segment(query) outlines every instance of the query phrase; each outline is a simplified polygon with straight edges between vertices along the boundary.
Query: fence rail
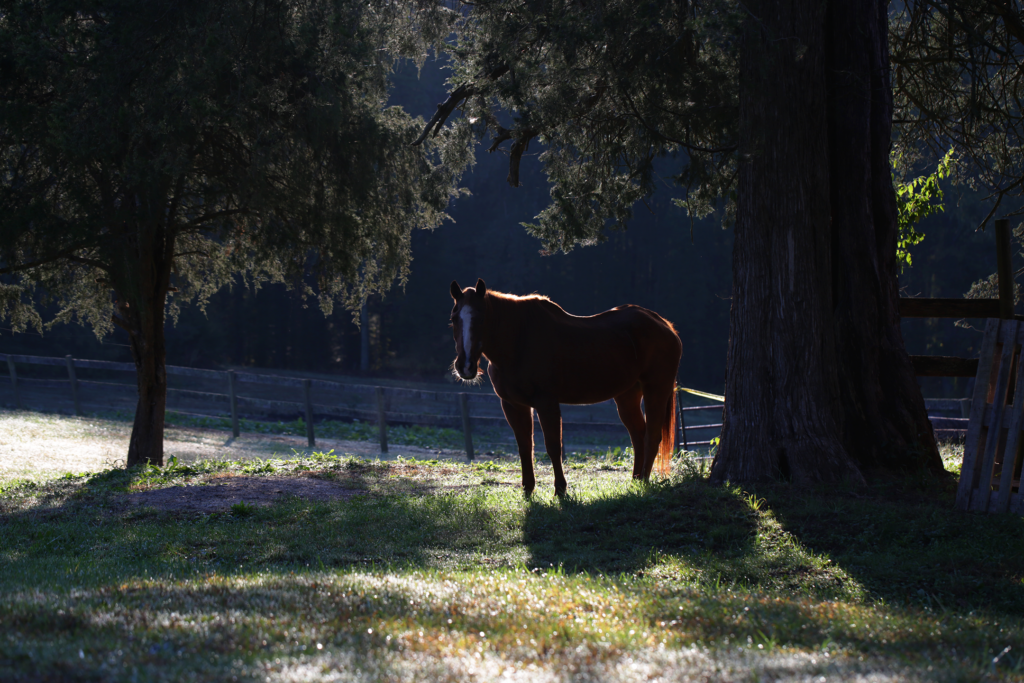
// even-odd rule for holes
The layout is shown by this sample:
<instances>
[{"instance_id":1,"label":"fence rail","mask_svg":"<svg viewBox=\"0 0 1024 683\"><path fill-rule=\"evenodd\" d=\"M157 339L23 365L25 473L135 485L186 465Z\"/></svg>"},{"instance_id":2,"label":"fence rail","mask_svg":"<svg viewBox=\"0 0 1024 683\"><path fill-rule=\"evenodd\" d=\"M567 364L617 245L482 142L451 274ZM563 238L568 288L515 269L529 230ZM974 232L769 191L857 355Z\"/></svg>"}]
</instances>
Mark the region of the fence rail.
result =
<instances>
[{"instance_id":1,"label":"fence rail","mask_svg":"<svg viewBox=\"0 0 1024 683\"><path fill-rule=\"evenodd\" d=\"M232 434L239 437L239 417L302 416L306 425L308 446L315 447L315 418L339 418L377 424L381 452L388 452L387 424L428 425L462 430L468 459L473 459L476 446L514 446L514 439L494 440L494 433L508 429L498 398L491 394L358 384L249 372L212 370L166 365L169 380L168 397L175 411L188 415L230 417ZM0 362L6 360L15 407L22 407L27 393L33 390L48 390L44 403L65 405L77 415L83 415L83 404L104 409L126 408L135 400L136 383L81 377L79 371L109 373L135 373L135 364L85 359L0 354ZM604 434L618 441L625 433L612 400L589 406L563 406L563 427L567 443L586 434L589 440ZM721 430L722 404L677 407L677 441L685 450L710 445ZM938 438L962 437L966 430L969 399L926 399L926 403ZM18 364L64 367L67 379L18 377ZM170 378L186 378L183 385L174 387ZM486 434L473 435L474 427Z\"/></svg>"},{"instance_id":2,"label":"fence rail","mask_svg":"<svg viewBox=\"0 0 1024 683\"><path fill-rule=\"evenodd\" d=\"M472 460L476 446L515 446L510 430L507 439L494 433L508 430L499 399L492 394L359 384L234 370L220 371L169 365L165 369L168 379L168 406L185 415L230 417L233 436L240 435L239 418L245 416L279 419L284 416L300 416L306 421L308 446L315 447L315 419L329 418L354 419L377 425L381 452L388 451L388 424L427 425L459 429L464 433L467 456ZM134 364L86 359L0 354L0 362L7 361L14 405L19 408L29 402L73 409L74 414L83 415L83 406L102 409L130 408L137 394L133 377L118 382L117 374L135 372ZM585 436L589 442L607 435L607 441L620 441L626 435L612 400L591 406L562 406L563 428L568 443ZM720 416L722 406L681 407L677 414L680 443L685 449L709 445L722 424L698 417L701 411L717 411ZM66 369L66 379L44 370L45 378L18 376L18 365L47 366Z\"/></svg>"}]
</instances>

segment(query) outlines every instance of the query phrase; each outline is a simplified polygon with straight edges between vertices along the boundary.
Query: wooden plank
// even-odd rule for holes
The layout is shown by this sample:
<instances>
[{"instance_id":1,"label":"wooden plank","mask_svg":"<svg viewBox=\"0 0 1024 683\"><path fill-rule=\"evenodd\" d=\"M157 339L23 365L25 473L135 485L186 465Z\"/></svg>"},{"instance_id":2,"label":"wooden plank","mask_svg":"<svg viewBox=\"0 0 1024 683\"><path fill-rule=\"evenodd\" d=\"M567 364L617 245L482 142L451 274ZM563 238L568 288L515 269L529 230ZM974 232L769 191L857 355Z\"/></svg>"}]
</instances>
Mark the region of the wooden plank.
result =
<instances>
[{"instance_id":1,"label":"wooden plank","mask_svg":"<svg viewBox=\"0 0 1024 683\"><path fill-rule=\"evenodd\" d=\"M684 409L676 403L677 409L677 428L681 435L682 445L683 451L687 451L688 445L684 415L683 411Z\"/></svg>"},{"instance_id":2,"label":"wooden plank","mask_svg":"<svg viewBox=\"0 0 1024 683\"><path fill-rule=\"evenodd\" d=\"M81 359L74 359L75 367L82 368L132 372L136 370L134 363L123 363L104 361Z\"/></svg>"},{"instance_id":3,"label":"wooden plank","mask_svg":"<svg viewBox=\"0 0 1024 683\"><path fill-rule=\"evenodd\" d=\"M976 377L979 359L973 359L945 356L910 356L916 377Z\"/></svg>"},{"instance_id":4,"label":"wooden plank","mask_svg":"<svg viewBox=\"0 0 1024 683\"><path fill-rule=\"evenodd\" d=\"M968 418L969 414L971 399L967 398L961 399L931 399L925 398L926 410L930 412L937 411L947 411L956 413L960 415L964 418Z\"/></svg>"},{"instance_id":5,"label":"wooden plank","mask_svg":"<svg viewBox=\"0 0 1024 683\"><path fill-rule=\"evenodd\" d=\"M971 497L970 508L982 511L987 510L991 493L992 475L996 453L1003 439L1003 432L1005 412L1002 408L1007 396L1010 379L1010 374L1015 348L1012 337L1007 334L1009 343L1003 343L992 405L992 422L989 430L977 485ZM1002 329L1016 331L1019 324L1016 320L1002 321Z\"/></svg>"},{"instance_id":6,"label":"wooden plank","mask_svg":"<svg viewBox=\"0 0 1024 683\"><path fill-rule=\"evenodd\" d=\"M1011 258L1010 231L1010 221L1006 219L997 219L995 223L996 253L998 284L1000 312L999 317L1003 319L1013 319L1014 315L1014 291Z\"/></svg>"},{"instance_id":7,"label":"wooden plank","mask_svg":"<svg viewBox=\"0 0 1024 683\"><path fill-rule=\"evenodd\" d=\"M899 312L901 317L908 318L1000 318L1000 304L999 299L923 298L899 298Z\"/></svg>"},{"instance_id":8,"label":"wooden plank","mask_svg":"<svg viewBox=\"0 0 1024 683\"><path fill-rule=\"evenodd\" d=\"M692 430L698 430L718 428L723 428L722 422L717 424L713 424L693 425L688 426L687 429Z\"/></svg>"},{"instance_id":9,"label":"wooden plank","mask_svg":"<svg viewBox=\"0 0 1024 683\"><path fill-rule=\"evenodd\" d=\"M68 374L72 392L72 398L74 407L75 415L80 417L82 414L81 407L79 399L78 386L73 359L71 355L67 355L65 359Z\"/></svg>"},{"instance_id":10,"label":"wooden plank","mask_svg":"<svg viewBox=\"0 0 1024 683\"><path fill-rule=\"evenodd\" d=\"M165 366L166 375L175 375L191 377L200 377L219 381L223 381L225 373L221 371L193 368L178 366L171 366Z\"/></svg>"},{"instance_id":11,"label":"wooden plank","mask_svg":"<svg viewBox=\"0 0 1024 683\"><path fill-rule=\"evenodd\" d=\"M44 357L24 355L0 354L0 358L11 362L31 364L49 365L58 366L62 366L66 363L62 358L50 357Z\"/></svg>"},{"instance_id":12,"label":"wooden plank","mask_svg":"<svg viewBox=\"0 0 1024 683\"><path fill-rule=\"evenodd\" d=\"M388 453L387 431L386 411L383 387L376 387L377 417L378 431L381 453Z\"/></svg>"},{"instance_id":13,"label":"wooden plank","mask_svg":"<svg viewBox=\"0 0 1024 683\"><path fill-rule=\"evenodd\" d=\"M311 382L308 378L303 381L303 389L305 412L306 433L309 448L315 448L315 439L313 419L313 411L311 399Z\"/></svg>"},{"instance_id":14,"label":"wooden plank","mask_svg":"<svg viewBox=\"0 0 1024 683\"><path fill-rule=\"evenodd\" d=\"M995 318L990 318L986 323L985 333L979 356L979 363L964 449L964 454L955 502L955 508L963 510L968 509L974 484L978 453L982 445L985 411L989 380L996 342L1001 322Z\"/></svg>"},{"instance_id":15,"label":"wooden plank","mask_svg":"<svg viewBox=\"0 0 1024 683\"><path fill-rule=\"evenodd\" d=\"M1010 497L1013 475L1015 469L1021 433L1024 408L1024 365L1019 356L1016 365L1017 375L1014 396L1014 404L1007 407L1010 411L1010 418L1007 424L1008 433L1003 451L999 488L995 502L995 508L997 512L1008 512L1010 508ZM1021 340L1019 332L1020 324L1014 321L1018 328L1018 337L1011 346L1016 350ZM982 471L982 481L986 480L986 472ZM989 472L988 477L994 477L994 472Z\"/></svg>"},{"instance_id":16,"label":"wooden plank","mask_svg":"<svg viewBox=\"0 0 1024 683\"><path fill-rule=\"evenodd\" d=\"M471 463L474 459L473 443L471 429L469 408L468 407L468 396L464 393L459 393L459 401L467 458Z\"/></svg>"},{"instance_id":17,"label":"wooden plank","mask_svg":"<svg viewBox=\"0 0 1024 683\"><path fill-rule=\"evenodd\" d=\"M302 379L289 377L242 372L236 372L236 380L240 382L275 385L276 386L288 386L298 388L303 388Z\"/></svg>"},{"instance_id":18,"label":"wooden plank","mask_svg":"<svg viewBox=\"0 0 1024 683\"><path fill-rule=\"evenodd\" d=\"M953 429L966 431L969 426L969 419L965 418L954 418L934 416L929 416L929 419L934 429Z\"/></svg>"},{"instance_id":19,"label":"wooden plank","mask_svg":"<svg viewBox=\"0 0 1024 683\"><path fill-rule=\"evenodd\" d=\"M8 355L6 359L8 366L10 379L14 395L14 403L16 409L21 409L21 404L18 383L18 378L14 358Z\"/></svg>"},{"instance_id":20,"label":"wooden plank","mask_svg":"<svg viewBox=\"0 0 1024 683\"><path fill-rule=\"evenodd\" d=\"M240 437L240 430L238 414L238 410L235 371L232 370L227 373L229 382L229 398L231 414L232 436L236 438Z\"/></svg>"}]
</instances>

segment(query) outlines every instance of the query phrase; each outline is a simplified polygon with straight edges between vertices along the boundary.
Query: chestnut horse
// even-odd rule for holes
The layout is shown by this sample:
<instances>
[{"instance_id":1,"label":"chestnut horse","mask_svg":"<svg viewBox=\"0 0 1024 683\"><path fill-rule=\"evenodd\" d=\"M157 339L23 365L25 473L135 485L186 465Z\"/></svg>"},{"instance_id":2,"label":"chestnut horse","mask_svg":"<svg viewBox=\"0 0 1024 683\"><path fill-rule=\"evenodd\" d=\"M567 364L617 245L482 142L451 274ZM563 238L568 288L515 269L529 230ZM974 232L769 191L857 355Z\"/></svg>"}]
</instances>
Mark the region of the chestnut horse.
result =
<instances>
[{"instance_id":1,"label":"chestnut horse","mask_svg":"<svg viewBox=\"0 0 1024 683\"><path fill-rule=\"evenodd\" d=\"M458 355L452 368L462 380L473 381L483 375L478 366L481 356L489 361L487 372L518 445L522 464L522 485L527 496L535 489L533 410L537 411L554 474L556 495L563 495L567 486L562 466L563 446L560 404L591 404L614 399L621 420L628 431L634 451L633 479L648 480L654 468L667 475L675 441L675 380L683 347L672 325L654 312L630 304L588 317L570 315L544 295L517 296L489 290L480 278L474 288L461 289L453 280L450 291L455 304L450 317Z\"/></svg>"}]
</instances>

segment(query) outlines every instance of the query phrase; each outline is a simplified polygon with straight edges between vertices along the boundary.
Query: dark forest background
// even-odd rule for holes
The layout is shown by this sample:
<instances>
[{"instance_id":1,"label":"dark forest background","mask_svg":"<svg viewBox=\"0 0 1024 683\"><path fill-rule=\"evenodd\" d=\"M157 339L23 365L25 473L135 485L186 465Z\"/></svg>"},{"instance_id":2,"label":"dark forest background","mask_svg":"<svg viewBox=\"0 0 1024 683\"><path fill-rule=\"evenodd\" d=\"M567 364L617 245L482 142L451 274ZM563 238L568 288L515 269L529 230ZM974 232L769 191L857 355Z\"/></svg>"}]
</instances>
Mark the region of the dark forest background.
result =
<instances>
[{"instance_id":1,"label":"dark forest background","mask_svg":"<svg viewBox=\"0 0 1024 683\"><path fill-rule=\"evenodd\" d=\"M533 219L548 203L548 188L537 158L542 146L536 141L522 163L522 188L507 185L508 155L477 150L477 164L462 183L472 192L449 207L453 221L433 231L414 232L412 273L406 286L369 301L370 375L450 382L447 368L455 354L447 319L452 304L447 290L452 278L469 287L481 276L494 289L520 294L543 292L572 314L587 315L629 302L653 309L674 323L685 346L679 377L681 385L718 393L723 392L731 275L732 234L714 216L693 224L672 201L681 194L671 181L674 160L664 159L664 190L636 208L628 231L608 233L606 242L564 254L542 255L542 245L519 224ZM279 284L254 292L239 285L214 295L205 313L189 306L167 331L168 364L212 368L245 366L347 375L360 375L360 335L350 313L340 309L325 318L314 301L306 301ZM912 250L914 265L899 278L904 296L961 297L975 281L996 270L993 231L975 231L989 208L984 198L962 187L946 185L945 212L926 219L919 228L927 238ZM121 329L101 341L86 327L62 324L44 332L12 335L9 329L0 329L0 352L61 356L128 361L131 355ZM907 320L902 325L910 354L975 356L981 340L980 323L966 329L946 320ZM445 93L445 71L430 61L419 74L413 65L396 72L393 103L427 119ZM922 379L926 397L967 396L967 380Z\"/></svg>"}]
</instances>

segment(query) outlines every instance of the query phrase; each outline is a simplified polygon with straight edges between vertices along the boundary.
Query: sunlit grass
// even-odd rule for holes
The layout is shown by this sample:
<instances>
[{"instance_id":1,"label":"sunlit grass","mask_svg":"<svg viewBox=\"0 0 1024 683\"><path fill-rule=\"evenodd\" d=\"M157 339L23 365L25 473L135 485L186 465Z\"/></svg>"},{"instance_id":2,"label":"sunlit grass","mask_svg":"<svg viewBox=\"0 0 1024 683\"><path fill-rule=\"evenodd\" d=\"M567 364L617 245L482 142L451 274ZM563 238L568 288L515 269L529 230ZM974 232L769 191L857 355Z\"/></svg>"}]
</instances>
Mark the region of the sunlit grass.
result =
<instances>
[{"instance_id":1,"label":"sunlit grass","mask_svg":"<svg viewBox=\"0 0 1024 683\"><path fill-rule=\"evenodd\" d=\"M492 462L463 465L435 460L366 461L330 452L286 459L170 463L165 467L3 484L0 502L0 679L211 680L573 680L728 679L1024 680L1024 519L952 511L952 486L927 480L892 480L864 490L800 490L784 485L711 487L706 483L707 461L679 457L673 478L645 485L631 482L624 453L581 458L569 472L569 496L554 498L550 467L538 466L538 493L527 502L518 491L519 465ZM166 486L208 484L223 476L303 476L346 481L364 494L332 503L292 498L267 507L241 501L223 513L184 515L126 506L124 495Z\"/></svg>"}]
</instances>

